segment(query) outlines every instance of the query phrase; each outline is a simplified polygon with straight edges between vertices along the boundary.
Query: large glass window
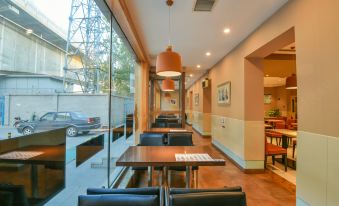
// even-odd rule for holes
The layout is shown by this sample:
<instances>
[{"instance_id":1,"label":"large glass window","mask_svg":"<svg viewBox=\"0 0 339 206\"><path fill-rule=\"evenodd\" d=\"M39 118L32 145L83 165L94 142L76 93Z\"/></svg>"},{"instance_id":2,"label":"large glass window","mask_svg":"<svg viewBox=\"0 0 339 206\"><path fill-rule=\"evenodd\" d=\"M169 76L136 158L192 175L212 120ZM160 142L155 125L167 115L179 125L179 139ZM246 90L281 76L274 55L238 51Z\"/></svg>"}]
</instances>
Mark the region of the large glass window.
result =
<instances>
[{"instance_id":1,"label":"large glass window","mask_svg":"<svg viewBox=\"0 0 339 206\"><path fill-rule=\"evenodd\" d=\"M76 205L78 194L85 194L88 187L107 187L112 185L123 169L115 166L115 161L128 146L134 144L133 128L134 104L134 79L135 55L128 42L103 0L60 0L56 1L36 0L0 0L0 191L13 187L23 191L25 195L20 198L30 205L37 205L43 203L47 205Z\"/></svg>"}]
</instances>

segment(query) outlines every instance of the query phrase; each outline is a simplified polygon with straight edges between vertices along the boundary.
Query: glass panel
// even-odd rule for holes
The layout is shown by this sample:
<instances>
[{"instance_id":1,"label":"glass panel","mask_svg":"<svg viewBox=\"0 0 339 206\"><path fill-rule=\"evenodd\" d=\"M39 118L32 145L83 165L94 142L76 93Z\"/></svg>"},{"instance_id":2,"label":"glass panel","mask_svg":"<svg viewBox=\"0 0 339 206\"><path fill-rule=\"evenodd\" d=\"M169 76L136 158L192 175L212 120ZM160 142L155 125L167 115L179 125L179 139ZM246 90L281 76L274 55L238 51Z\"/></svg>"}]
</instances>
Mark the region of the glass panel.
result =
<instances>
[{"instance_id":1,"label":"glass panel","mask_svg":"<svg viewBox=\"0 0 339 206\"><path fill-rule=\"evenodd\" d=\"M103 1L87 0L60 0L56 1L36 0L26 0L6 1L0 0L0 149L0 173L0 190L8 190L8 187L22 187L26 194L22 198L27 200L30 205L44 204L49 205L77 205L78 194L85 194L88 187L106 187L117 177L112 175L108 181L108 174L118 173L110 166L108 152L115 159L126 147L126 134L132 134L133 122L133 72L134 58L125 39L120 38L121 31L116 32L112 44L121 49L113 55L115 60L113 64L117 69L114 74L114 87L111 91L110 84L111 14ZM113 142L114 133L110 136L107 129L111 127L118 128L122 125L122 129L118 130L123 137ZM45 162L34 162L33 158L45 158ZM52 150L57 152L59 158L49 155ZM21 154L20 150L32 149L27 153ZM109 99L114 106L109 112ZM109 125L109 115L113 119ZM110 141L112 147L108 147Z\"/></svg>"},{"instance_id":2,"label":"glass panel","mask_svg":"<svg viewBox=\"0 0 339 206\"><path fill-rule=\"evenodd\" d=\"M119 27L113 18L112 35L111 34L112 42L111 71L111 84L112 88L110 98L111 96L111 122L110 126L111 130L111 135L110 156L112 164L110 164L110 184L114 183L116 177L122 169L121 167L113 168L114 162L129 146L134 144L133 128L134 106L134 74L135 58L126 40Z\"/></svg>"}]
</instances>

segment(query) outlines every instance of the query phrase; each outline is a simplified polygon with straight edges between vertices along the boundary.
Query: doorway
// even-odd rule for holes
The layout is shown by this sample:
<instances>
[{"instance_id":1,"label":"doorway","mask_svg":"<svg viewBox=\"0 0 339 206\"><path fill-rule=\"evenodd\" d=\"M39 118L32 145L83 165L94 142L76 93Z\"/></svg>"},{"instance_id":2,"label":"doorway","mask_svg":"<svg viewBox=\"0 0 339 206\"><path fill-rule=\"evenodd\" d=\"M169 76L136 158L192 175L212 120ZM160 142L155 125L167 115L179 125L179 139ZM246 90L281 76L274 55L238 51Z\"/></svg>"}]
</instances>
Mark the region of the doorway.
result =
<instances>
[{"instance_id":1,"label":"doorway","mask_svg":"<svg viewBox=\"0 0 339 206\"><path fill-rule=\"evenodd\" d=\"M252 155L261 153L263 159L268 159L264 163L265 167L276 173L296 185L296 175L297 137L297 104L298 100L297 96L296 67L296 49L294 28L291 28L256 50L245 58L245 119L248 121L257 121L261 120L264 126L263 130L260 132L262 139L258 138L257 149L253 147L253 140L247 140L245 137L245 145L246 153ZM272 148L276 149L277 153L272 155L271 151L267 152ZM274 132L274 136L269 134ZM287 166L285 171L285 161ZM293 86L287 85L293 83ZM247 143L250 146L246 147ZM287 161L284 160L287 156Z\"/></svg>"}]
</instances>

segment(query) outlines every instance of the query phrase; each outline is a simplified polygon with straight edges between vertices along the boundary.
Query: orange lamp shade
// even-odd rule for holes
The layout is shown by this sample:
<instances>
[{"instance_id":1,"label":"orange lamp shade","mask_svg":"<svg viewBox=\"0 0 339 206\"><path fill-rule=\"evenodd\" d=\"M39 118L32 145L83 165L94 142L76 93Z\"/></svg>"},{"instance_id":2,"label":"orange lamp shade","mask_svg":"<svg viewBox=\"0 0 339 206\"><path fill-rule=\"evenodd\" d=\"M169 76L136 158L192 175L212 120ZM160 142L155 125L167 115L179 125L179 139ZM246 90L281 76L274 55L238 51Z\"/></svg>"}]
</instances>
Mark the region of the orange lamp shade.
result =
<instances>
[{"instance_id":1,"label":"orange lamp shade","mask_svg":"<svg viewBox=\"0 0 339 206\"><path fill-rule=\"evenodd\" d=\"M166 51L162 52L157 56L156 65L156 74L160 76L171 77L177 76L181 75L182 71L181 56L177 53L172 51L172 47L170 46L169 46Z\"/></svg>"},{"instance_id":2,"label":"orange lamp shade","mask_svg":"<svg viewBox=\"0 0 339 206\"><path fill-rule=\"evenodd\" d=\"M292 74L292 75L286 78L286 83L285 88L288 89L297 89L297 79L295 74Z\"/></svg>"},{"instance_id":3,"label":"orange lamp shade","mask_svg":"<svg viewBox=\"0 0 339 206\"><path fill-rule=\"evenodd\" d=\"M174 91L175 89L174 81L171 79L167 78L163 80L162 85L162 90L165 91Z\"/></svg>"}]
</instances>

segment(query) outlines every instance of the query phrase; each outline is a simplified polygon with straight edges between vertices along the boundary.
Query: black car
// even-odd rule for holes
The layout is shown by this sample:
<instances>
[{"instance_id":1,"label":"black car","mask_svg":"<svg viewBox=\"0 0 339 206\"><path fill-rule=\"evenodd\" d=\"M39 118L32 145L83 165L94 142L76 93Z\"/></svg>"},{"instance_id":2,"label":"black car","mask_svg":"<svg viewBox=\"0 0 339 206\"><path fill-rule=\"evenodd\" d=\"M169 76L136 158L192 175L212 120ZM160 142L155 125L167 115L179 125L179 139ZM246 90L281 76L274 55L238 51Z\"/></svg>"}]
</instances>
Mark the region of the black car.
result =
<instances>
[{"instance_id":1,"label":"black car","mask_svg":"<svg viewBox=\"0 0 339 206\"><path fill-rule=\"evenodd\" d=\"M24 135L28 135L33 133L37 131L44 131L54 129L63 128L67 128L67 135L72 137L77 136L80 131L84 134L88 134L91 129L96 129L101 127L100 121L100 117L88 117L88 116L78 112L49 112L44 115L38 120L34 121L28 121L17 124L17 128L18 132Z\"/></svg>"}]
</instances>

